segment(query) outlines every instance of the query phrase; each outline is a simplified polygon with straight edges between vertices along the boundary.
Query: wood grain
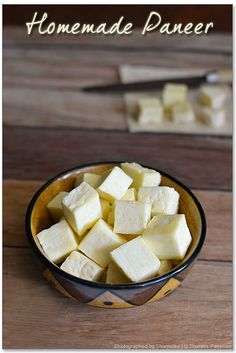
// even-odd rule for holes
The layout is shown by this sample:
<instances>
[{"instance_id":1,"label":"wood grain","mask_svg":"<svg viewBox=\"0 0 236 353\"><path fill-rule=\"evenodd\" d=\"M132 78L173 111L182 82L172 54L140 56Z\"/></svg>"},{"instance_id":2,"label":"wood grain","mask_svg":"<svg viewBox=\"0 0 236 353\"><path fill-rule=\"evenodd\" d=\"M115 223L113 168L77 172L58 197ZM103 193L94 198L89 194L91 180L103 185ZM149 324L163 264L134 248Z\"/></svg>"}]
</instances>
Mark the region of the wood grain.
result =
<instances>
[{"instance_id":1,"label":"wood grain","mask_svg":"<svg viewBox=\"0 0 236 353\"><path fill-rule=\"evenodd\" d=\"M209 260L232 261L232 217L231 213L232 203L232 194L228 192L208 191L194 191L196 195L199 199L205 211L208 227L206 241L200 255L200 259L205 260ZM24 222L26 209L33 195L43 183L43 181L35 181L5 180L3 186L3 196L4 205L3 203L4 230L3 241L5 246L20 247L26 247L29 245L25 235Z\"/></svg>"},{"instance_id":2,"label":"wood grain","mask_svg":"<svg viewBox=\"0 0 236 353\"><path fill-rule=\"evenodd\" d=\"M90 95L79 92L67 92L56 89L51 90L45 89L40 89L20 88L4 88L4 116L3 121L8 125L38 126L57 127L96 128L123 130L127 129L123 109L123 101L121 97L115 96L108 99L102 99L96 95Z\"/></svg>"},{"instance_id":3,"label":"wood grain","mask_svg":"<svg viewBox=\"0 0 236 353\"><path fill-rule=\"evenodd\" d=\"M201 36L201 39L197 36L164 36L157 32L148 34L147 36L140 35L140 30L135 30L131 36L116 36L115 41L113 36L96 36L92 35L76 36L70 36L61 34L60 36L54 36L52 44L61 47L71 45L78 47L83 45L92 46L98 49L98 50L105 47L111 50L125 48L136 48L140 51L140 48L147 48L153 51L158 51L160 48L168 50L174 50L183 51L183 49L188 49L189 51L193 51L197 49L200 51L208 50L206 51L213 53L217 51L228 53L232 52L232 37L230 34L222 33L213 33L206 36ZM28 36L25 28L12 26L10 27L4 27L3 36L5 48L12 47L18 47L22 48L24 45L37 46L41 46L47 44L52 46L51 36L43 36L36 33L32 36Z\"/></svg>"},{"instance_id":4,"label":"wood grain","mask_svg":"<svg viewBox=\"0 0 236 353\"><path fill-rule=\"evenodd\" d=\"M226 190L231 189L231 147L232 143L230 139L200 137L161 135L142 133L133 135L128 133L100 131L99 135L96 131L84 131L76 130L16 128L6 127L4 131L4 177L15 179L48 179L65 170L86 163L106 161L136 161L142 164L158 168L176 177L191 187L200 189L204 188Z\"/></svg>"},{"instance_id":5,"label":"wood grain","mask_svg":"<svg viewBox=\"0 0 236 353\"><path fill-rule=\"evenodd\" d=\"M114 310L107 310L85 306L64 297L47 284L32 261L30 250L22 249L4 248L4 305L3 348L94 348L112 348L116 345L153 345L157 348L184 348L193 348L192 345L203 348L232 348L232 271L231 264L225 263L205 263L198 261L190 273L184 284L171 295L158 302L137 308L116 310L114 319ZM215 327L209 333L209 327ZM26 335L26 331L31 333Z\"/></svg>"}]
</instances>

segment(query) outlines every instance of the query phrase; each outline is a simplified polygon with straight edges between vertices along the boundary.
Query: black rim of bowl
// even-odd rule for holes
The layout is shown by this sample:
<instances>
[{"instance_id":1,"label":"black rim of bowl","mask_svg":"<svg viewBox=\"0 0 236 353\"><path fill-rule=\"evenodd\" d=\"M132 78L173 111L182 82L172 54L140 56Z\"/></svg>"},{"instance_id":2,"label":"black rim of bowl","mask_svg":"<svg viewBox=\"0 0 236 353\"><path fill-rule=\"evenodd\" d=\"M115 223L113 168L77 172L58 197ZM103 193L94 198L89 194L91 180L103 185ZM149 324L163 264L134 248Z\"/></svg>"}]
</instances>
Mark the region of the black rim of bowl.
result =
<instances>
[{"instance_id":1,"label":"black rim of bowl","mask_svg":"<svg viewBox=\"0 0 236 353\"><path fill-rule=\"evenodd\" d=\"M75 173L86 167L95 167L101 165L117 165L125 162L122 161L113 161L111 162L98 162L81 165L67 170L53 177L40 187L33 197L27 209L25 221L25 225L27 237L30 244L37 256L50 268L62 276L67 278L71 281L88 286L93 287L111 289L123 289L147 287L168 280L168 279L177 275L189 266L195 259L198 255L203 245L205 239L207 226L204 212L202 207L196 196L192 192L192 191L177 179L158 169L152 167L146 166L142 164L143 167L150 168L157 171L162 175L170 179L184 189L193 199L198 209L201 218L202 226L200 238L198 244L190 257L184 262L166 274L146 281L127 284L109 284L90 281L76 277L62 270L55 264L48 260L39 249L34 240L31 230L31 217L32 211L37 200L40 195L50 184L59 179L64 179L70 176L73 172Z\"/></svg>"}]
</instances>

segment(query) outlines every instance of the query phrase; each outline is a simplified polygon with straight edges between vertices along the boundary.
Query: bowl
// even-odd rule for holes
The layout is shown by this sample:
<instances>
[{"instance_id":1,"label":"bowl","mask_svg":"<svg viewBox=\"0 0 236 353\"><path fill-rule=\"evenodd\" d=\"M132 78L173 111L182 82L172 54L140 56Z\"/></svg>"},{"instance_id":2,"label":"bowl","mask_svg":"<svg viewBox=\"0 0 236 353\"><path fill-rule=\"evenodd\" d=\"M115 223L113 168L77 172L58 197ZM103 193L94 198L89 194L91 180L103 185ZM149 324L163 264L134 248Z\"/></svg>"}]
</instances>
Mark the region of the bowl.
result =
<instances>
[{"instance_id":1,"label":"bowl","mask_svg":"<svg viewBox=\"0 0 236 353\"><path fill-rule=\"evenodd\" d=\"M44 255L36 236L42 230L51 226L53 223L47 208L48 203L59 191L68 191L73 188L75 177L84 172L101 173L122 162L110 162L108 163L99 163L81 166L65 171L46 182L36 193L28 206L25 223L27 236L43 275L50 284L67 297L72 298L82 303L98 307L107 308L129 308L153 302L162 298L170 293L180 285L192 267L198 256L204 242L206 231L206 222L203 210L199 202L192 192L183 184L175 178L155 168L146 166L145 167L157 170L162 176L162 180L161 185L173 187L179 192L180 196L179 211L185 214L186 218L192 237L192 242L184 259L173 269L169 273L143 282L130 284L114 285L97 282L93 282L78 278L63 271L56 265L48 260Z\"/></svg>"}]
</instances>

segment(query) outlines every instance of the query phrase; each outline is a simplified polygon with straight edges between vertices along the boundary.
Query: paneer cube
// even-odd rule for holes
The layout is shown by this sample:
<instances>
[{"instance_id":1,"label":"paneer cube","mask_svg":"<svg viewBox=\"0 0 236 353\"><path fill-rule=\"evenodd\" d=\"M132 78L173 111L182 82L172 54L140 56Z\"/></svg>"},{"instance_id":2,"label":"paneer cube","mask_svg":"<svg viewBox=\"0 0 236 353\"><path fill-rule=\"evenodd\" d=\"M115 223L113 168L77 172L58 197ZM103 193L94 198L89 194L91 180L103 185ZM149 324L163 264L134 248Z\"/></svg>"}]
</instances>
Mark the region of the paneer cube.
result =
<instances>
[{"instance_id":1,"label":"paneer cube","mask_svg":"<svg viewBox=\"0 0 236 353\"><path fill-rule=\"evenodd\" d=\"M79 186L82 182L85 182L91 186L96 189L101 183L104 177L103 175L99 175L94 173L83 173L77 177L75 181L75 187Z\"/></svg>"},{"instance_id":2,"label":"paneer cube","mask_svg":"<svg viewBox=\"0 0 236 353\"><path fill-rule=\"evenodd\" d=\"M103 268L81 253L77 251L73 251L66 259L61 265L61 269L68 273L77 277L83 279L90 281L98 281L98 280L101 276L104 270L104 268Z\"/></svg>"},{"instance_id":3,"label":"paneer cube","mask_svg":"<svg viewBox=\"0 0 236 353\"><path fill-rule=\"evenodd\" d=\"M106 222L107 218L107 217L111 209L111 205L110 202L104 199L100 198L100 202L102 211L102 217Z\"/></svg>"},{"instance_id":4,"label":"paneer cube","mask_svg":"<svg viewBox=\"0 0 236 353\"><path fill-rule=\"evenodd\" d=\"M110 252L126 242L118 235L113 232L111 227L104 221L101 218L93 227L84 237L81 241L79 245L79 250L102 267L106 267L111 261Z\"/></svg>"},{"instance_id":5,"label":"paneer cube","mask_svg":"<svg viewBox=\"0 0 236 353\"><path fill-rule=\"evenodd\" d=\"M215 127L221 127L225 122L226 114L225 109L214 109L204 106L206 107L201 107L199 110L199 117L202 122L207 125Z\"/></svg>"},{"instance_id":6,"label":"paneer cube","mask_svg":"<svg viewBox=\"0 0 236 353\"><path fill-rule=\"evenodd\" d=\"M183 259L192 240L190 232L186 222L185 214L177 214L175 215L158 215L153 218L149 223L143 234L143 238L148 246L152 249L159 259L166 259L170 260L175 259Z\"/></svg>"},{"instance_id":7,"label":"paneer cube","mask_svg":"<svg viewBox=\"0 0 236 353\"><path fill-rule=\"evenodd\" d=\"M122 284L129 283L130 281L116 264L112 262L110 262L107 269L106 283L109 284Z\"/></svg>"},{"instance_id":8,"label":"paneer cube","mask_svg":"<svg viewBox=\"0 0 236 353\"><path fill-rule=\"evenodd\" d=\"M135 282L144 281L149 279L157 275L160 266L160 262L159 260L146 244L144 240L139 236L116 249L111 252L112 259L117 265L131 281Z\"/></svg>"},{"instance_id":9,"label":"paneer cube","mask_svg":"<svg viewBox=\"0 0 236 353\"><path fill-rule=\"evenodd\" d=\"M172 267L172 262L169 260L161 260L160 262L160 266L158 271L158 275L160 276L164 275L169 272L171 271Z\"/></svg>"},{"instance_id":10,"label":"paneer cube","mask_svg":"<svg viewBox=\"0 0 236 353\"><path fill-rule=\"evenodd\" d=\"M102 217L102 213L100 201L98 192L85 182L82 182L79 186L72 190L67 196L63 198L62 203L65 218L69 222L71 226L78 235L81 236L90 228L95 224L98 219Z\"/></svg>"},{"instance_id":11,"label":"paneer cube","mask_svg":"<svg viewBox=\"0 0 236 353\"><path fill-rule=\"evenodd\" d=\"M227 96L226 90L223 87L215 85L204 85L200 88L199 93L199 99L201 103L211 108L216 109L222 108L222 107L225 103Z\"/></svg>"},{"instance_id":12,"label":"paneer cube","mask_svg":"<svg viewBox=\"0 0 236 353\"><path fill-rule=\"evenodd\" d=\"M140 187L147 186L157 186L159 185L161 181L161 177L160 173L154 170L147 168L145 168L138 164L134 162L132 163L126 163L128 162L120 164L122 169L123 169L125 173L129 175L133 180L132 186L137 189Z\"/></svg>"},{"instance_id":13,"label":"paneer cube","mask_svg":"<svg viewBox=\"0 0 236 353\"><path fill-rule=\"evenodd\" d=\"M159 99L154 97L143 97L138 100L137 104L138 116L138 120L139 124L144 125L142 124L156 123L160 123L163 119L163 107Z\"/></svg>"},{"instance_id":14,"label":"paneer cube","mask_svg":"<svg viewBox=\"0 0 236 353\"><path fill-rule=\"evenodd\" d=\"M37 237L42 248L44 252L49 259L51 261L57 264L64 260L72 251L78 249L78 243L76 237L74 233L66 221L63 220L53 225L49 228L44 230L37 234Z\"/></svg>"},{"instance_id":15,"label":"paneer cube","mask_svg":"<svg viewBox=\"0 0 236 353\"><path fill-rule=\"evenodd\" d=\"M137 200L137 192L135 188L129 188L125 194L122 198L122 200L126 200L133 201Z\"/></svg>"},{"instance_id":16,"label":"paneer cube","mask_svg":"<svg viewBox=\"0 0 236 353\"><path fill-rule=\"evenodd\" d=\"M169 110L174 104L184 102L186 99L188 88L186 85L180 84L175 84L169 83L165 85L163 92L163 102L165 109Z\"/></svg>"},{"instance_id":17,"label":"paneer cube","mask_svg":"<svg viewBox=\"0 0 236 353\"><path fill-rule=\"evenodd\" d=\"M178 124L182 124L191 122L195 120L195 116L194 111L190 103L188 102L180 102L175 104L174 104L171 109L171 119L174 123Z\"/></svg>"},{"instance_id":18,"label":"paneer cube","mask_svg":"<svg viewBox=\"0 0 236 353\"><path fill-rule=\"evenodd\" d=\"M119 200L120 199L124 196L127 191L133 180L120 168L118 166L114 166L111 171L105 178L101 185L97 189L101 197L109 201Z\"/></svg>"},{"instance_id":19,"label":"paneer cube","mask_svg":"<svg viewBox=\"0 0 236 353\"><path fill-rule=\"evenodd\" d=\"M145 187L139 188L138 195L138 200L143 202L147 202L151 203L151 210L152 216L159 214L176 214L178 211L179 197L179 193L173 188L165 186L158 186L156 187Z\"/></svg>"},{"instance_id":20,"label":"paneer cube","mask_svg":"<svg viewBox=\"0 0 236 353\"><path fill-rule=\"evenodd\" d=\"M62 203L62 199L69 193L67 192L61 191L63 192L59 192L48 204L47 207L54 222L58 222L63 215Z\"/></svg>"},{"instance_id":21,"label":"paneer cube","mask_svg":"<svg viewBox=\"0 0 236 353\"><path fill-rule=\"evenodd\" d=\"M117 200L114 207L114 215L115 213L114 222L114 232L122 234L142 234L147 224L150 219L151 211L151 204L149 203L137 201L131 201Z\"/></svg>"}]
</instances>

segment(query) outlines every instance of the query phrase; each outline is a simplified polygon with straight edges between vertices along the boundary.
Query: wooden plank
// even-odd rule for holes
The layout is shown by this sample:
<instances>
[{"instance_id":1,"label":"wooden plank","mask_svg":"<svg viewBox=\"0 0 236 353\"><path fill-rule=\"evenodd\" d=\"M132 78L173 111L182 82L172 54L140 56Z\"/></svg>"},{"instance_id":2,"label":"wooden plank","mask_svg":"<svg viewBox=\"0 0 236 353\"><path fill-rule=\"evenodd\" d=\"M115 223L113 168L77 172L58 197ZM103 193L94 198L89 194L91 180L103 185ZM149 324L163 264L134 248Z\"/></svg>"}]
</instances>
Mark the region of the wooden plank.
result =
<instances>
[{"instance_id":1,"label":"wooden plank","mask_svg":"<svg viewBox=\"0 0 236 353\"><path fill-rule=\"evenodd\" d=\"M201 252L200 257L202 259L206 259L228 261L232 261L232 250L233 246L232 241L232 194L223 192L215 191L194 191L202 205L206 216L207 225L207 229L206 240Z\"/></svg>"},{"instance_id":2,"label":"wooden plank","mask_svg":"<svg viewBox=\"0 0 236 353\"><path fill-rule=\"evenodd\" d=\"M215 53L212 55L206 52L180 51L174 53L160 50L155 52L141 49L136 51L130 50L112 50L108 51L103 49L99 50L88 48L82 49L84 48L77 47L73 50L65 49L64 48L56 49L52 47L43 49L33 48L24 48L20 47L19 49L5 49L3 53L4 55L3 59L6 69L8 60L25 60L25 65L34 61L44 60L49 65L56 65L56 63L61 63L62 71L64 66L74 65L83 66L81 65L92 66L116 66L124 64L137 65L149 65L169 67L194 67L192 66L208 68L211 69L223 67L227 67L232 65L232 56L224 53Z\"/></svg>"},{"instance_id":3,"label":"wooden plank","mask_svg":"<svg viewBox=\"0 0 236 353\"><path fill-rule=\"evenodd\" d=\"M228 192L210 191L194 191L194 192L201 202L206 214L207 224L208 225L206 241L202 250L199 258L203 260L209 260L232 261L232 194ZM25 235L24 222L26 209L32 197L39 187L43 185L43 181L9 180L5 180L3 186L3 215L4 223L3 242L5 246L22 247L28 247L28 242Z\"/></svg>"},{"instance_id":4,"label":"wooden plank","mask_svg":"<svg viewBox=\"0 0 236 353\"><path fill-rule=\"evenodd\" d=\"M169 296L158 302L128 310L107 310L90 307L63 297L42 278L32 259L30 251L25 249L4 248L4 288L3 295L4 301L3 324L3 348L7 349L12 348L68 348L114 348L120 345L152 345L157 348L232 348L232 271L231 264L212 262L197 262L182 286ZM215 328L209 330L209 326Z\"/></svg>"},{"instance_id":5,"label":"wooden plank","mask_svg":"<svg viewBox=\"0 0 236 353\"><path fill-rule=\"evenodd\" d=\"M227 190L231 189L231 163L232 143L230 139L208 137L180 136L142 133L133 135L128 133L100 131L99 135L96 131L39 129L4 127L4 177L15 179L48 179L62 171L81 164L105 161L136 161L142 164L158 168L178 178L192 188L205 189L214 189Z\"/></svg>"},{"instance_id":6,"label":"wooden plank","mask_svg":"<svg viewBox=\"0 0 236 353\"><path fill-rule=\"evenodd\" d=\"M113 96L108 99L105 98L101 99L101 96L85 94L81 92L66 92L62 90L55 89L51 90L43 88L39 89L25 88L5 88L3 93L4 97L4 121L7 125L30 126L61 127L92 128L101 128L109 130L113 129L124 130L127 128L124 114L123 101L121 97L117 96Z\"/></svg>"},{"instance_id":7,"label":"wooden plank","mask_svg":"<svg viewBox=\"0 0 236 353\"><path fill-rule=\"evenodd\" d=\"M170 50L181 50L185 49L192 50L196 50L219 51L227 53L232 51L232 35L225 33L212 33L205 36L164 36L157 32L150 33L145 36L141 35L140 30L135 30L131 36L116 36L114 41L114 36L96 36L87 34L85 35L77 35L73 36L61 34L53 37L53 45L66 46L85 46L102 47L106 46L107 49L122 48L139 48L143 47L147 49L154 50L160 48ZM39 35L35 32L32 36L27 36L26 28L10 26L12 27L4 27L3 35L4 37L4 47L22 47L23 45L32 46L52 45L52 41L50 36L45 36Z\"/></svg>"}]
</instances>

